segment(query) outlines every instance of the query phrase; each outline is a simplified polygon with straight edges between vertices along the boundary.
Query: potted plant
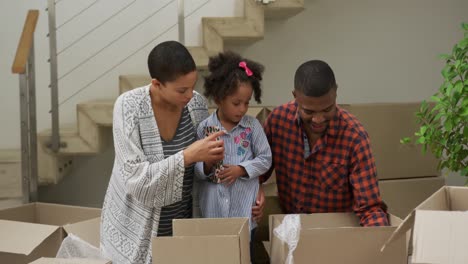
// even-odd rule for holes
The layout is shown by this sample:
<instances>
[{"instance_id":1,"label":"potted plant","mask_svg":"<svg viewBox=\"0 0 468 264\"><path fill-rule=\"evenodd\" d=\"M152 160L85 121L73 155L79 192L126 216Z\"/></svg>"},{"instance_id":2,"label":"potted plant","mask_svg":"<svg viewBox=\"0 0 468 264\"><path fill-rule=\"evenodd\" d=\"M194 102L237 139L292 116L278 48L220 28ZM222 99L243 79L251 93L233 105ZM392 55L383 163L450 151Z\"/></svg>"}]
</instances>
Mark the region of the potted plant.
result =
<instances>
[{"instance_id":1,"label":"potted plant","mask_svg":"<svg viewBox=\"0 0 468 264\"><path fill-rule=\"evenodd\" d=\"M464 32L464 36L454 47L451 54L444 54L439 56L447 62L441 72L444 80L437 93L431 97L431 102L422 101L419 111L416 114L417 121L420 126L413 139L408 137L402 139L400 143L407 144L414 142L417 144L421 144L424 152L428 150L432 152L439 160L438 169L446 169L453 172L458 172L463 176L468 177L468 70L468 23L462 23L462 28Z\"/></svg>"}]
</instances>

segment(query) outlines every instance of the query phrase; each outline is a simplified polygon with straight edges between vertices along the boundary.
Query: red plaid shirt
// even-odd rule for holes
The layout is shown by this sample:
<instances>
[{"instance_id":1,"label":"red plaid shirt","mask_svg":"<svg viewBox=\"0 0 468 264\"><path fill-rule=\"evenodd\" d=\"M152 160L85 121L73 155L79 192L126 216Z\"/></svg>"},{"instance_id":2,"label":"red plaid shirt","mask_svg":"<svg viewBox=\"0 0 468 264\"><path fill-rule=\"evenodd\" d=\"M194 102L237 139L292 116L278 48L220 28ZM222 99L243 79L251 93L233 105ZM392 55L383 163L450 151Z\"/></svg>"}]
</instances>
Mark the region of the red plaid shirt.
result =
<instances>
[{"instance_id":1,"label":"red plaid shirt","mask_svg":"<svg viewBox=\"0 0 468 264\"><path fill-rule=\"evenodd\" d=\"M342 212L354 211L361 221L361 226L377 226L388 225L386 206L381 199L379 191L374 160L371 151L368 135L359 121L352 115L345 110L338 107L336 115L331 121L326 134L319 139L312 148L308 157L304 158L304 133L297 110L297 104L293 101L274 109L265 122L264 129L270 144L273 156L273 167L276 172L276 178L278 189L278 194L281 206L286 213L309 213ZM262 182L266 181L271 173L261 177Z\"/></svg>"}]
</instances>

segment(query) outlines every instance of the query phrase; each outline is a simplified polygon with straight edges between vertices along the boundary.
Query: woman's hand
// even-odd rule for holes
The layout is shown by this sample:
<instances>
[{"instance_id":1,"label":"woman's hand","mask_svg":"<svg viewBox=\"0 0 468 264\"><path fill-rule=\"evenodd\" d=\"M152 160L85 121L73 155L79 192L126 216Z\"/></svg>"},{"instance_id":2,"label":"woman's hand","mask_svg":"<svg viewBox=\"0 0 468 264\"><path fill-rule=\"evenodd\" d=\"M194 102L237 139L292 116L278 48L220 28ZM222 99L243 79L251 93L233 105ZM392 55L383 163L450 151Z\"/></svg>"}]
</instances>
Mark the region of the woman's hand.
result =
<instances>
[{"instance_id":1,"label":"woman's hand","mask_svg":"<svg viewBox=\"0 0 468 264\"><path fill-rule=\"evenodd\" d=\"M184 155L184 161L185 167L196 162L201 162L214 163L218 161L223 160L224 156L224 142L221 140L216 140L217 138L222 136L226 132L222 131L219 131L208 136L193 143L183 151Z\"/></svg>"},{"instance_id":2,"label":"woman's hand","mask_svg":"<svg viewBox=\"0 0 468 264\"><path fill-rule=\"evenodd\" d=\"M232 185L237 179L238 178L247 175L246 169L241 166L237 165L223 165L224 169L219 173L218 177L220 178L222 184L223 183L224 183L228 186Z\"/></svg>"}]
</instances>

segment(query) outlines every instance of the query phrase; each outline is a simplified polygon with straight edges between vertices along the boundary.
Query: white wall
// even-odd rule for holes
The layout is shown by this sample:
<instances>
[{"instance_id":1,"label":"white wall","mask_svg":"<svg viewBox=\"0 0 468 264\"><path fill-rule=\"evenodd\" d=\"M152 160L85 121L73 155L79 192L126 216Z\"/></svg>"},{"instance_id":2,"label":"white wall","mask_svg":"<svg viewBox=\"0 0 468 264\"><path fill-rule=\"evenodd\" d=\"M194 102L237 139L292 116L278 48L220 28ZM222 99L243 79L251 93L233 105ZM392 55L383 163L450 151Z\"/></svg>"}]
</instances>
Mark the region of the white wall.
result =
<instances>
[{"instance_id":1,"label":"white wall","mask_svg":"<svg viewBox=\"0 0 468 264\"><path fill-rule=\"evenodd\" d=\"M122 74L147 74L146 57L150 50L161 41L178 38L177 15L177 0L100 0L85 12L75 19L59 28L57 32L58 39L57 44L59 52L85 33L131 2L135 3L72 47L58 56L60 77L120 36L143 20L142 24L77 69L59 81L59 101L61 102L136 51L136 54L60 107L60 124L75 124L76 118L75 108L77 103L95 99L115 99L118 92L118 76ZM14 0L16 1L0 1L0 36L1 40L0 53L3 62L0 66L0 76L2 92L0 104L4 110L0 112L0 119L2 126L0 141L0 148L20 148L18 77L11 73L11 67L26 15L28 9L40 9L40 14L35 36L38 132L50 127L50 89L48 88L50 77L49 65L47 61L49 55L48 32L48 15L45 11L47 1ZM185 5L186 19L186 44L192 46L201 45L201 16L226 16L243 15L243 1L235 0L188 0ZM56 4L58 27L80 11L92 4L96 0L83 0L79 1L63 0ZM162 8L160 12L148 19L158 8Z\"/></svg>"}]
</instances>

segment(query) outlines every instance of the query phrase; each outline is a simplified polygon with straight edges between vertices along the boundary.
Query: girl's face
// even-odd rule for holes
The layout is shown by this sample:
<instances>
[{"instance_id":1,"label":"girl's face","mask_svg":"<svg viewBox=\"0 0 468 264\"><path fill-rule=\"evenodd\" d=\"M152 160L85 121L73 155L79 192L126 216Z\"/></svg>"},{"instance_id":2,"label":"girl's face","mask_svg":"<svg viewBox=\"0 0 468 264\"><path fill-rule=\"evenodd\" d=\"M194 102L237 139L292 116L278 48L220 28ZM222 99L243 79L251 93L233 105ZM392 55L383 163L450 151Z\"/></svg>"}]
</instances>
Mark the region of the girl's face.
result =
<instances>
[{"instance_id":1,"label":"girl's face","mask_svg":"<svg viewBox=\"0 0 468 264\"><path fill-rule=\"evenodd\" d=\"M230 125L237 125L242 118L247 112L252 95L253 89L250 83L246 82L244 83L240 83L235 93L227 96L218 102L216 102L218 107L218 114L221 122L225 122Z\"/></svg>"}]
</instances>

